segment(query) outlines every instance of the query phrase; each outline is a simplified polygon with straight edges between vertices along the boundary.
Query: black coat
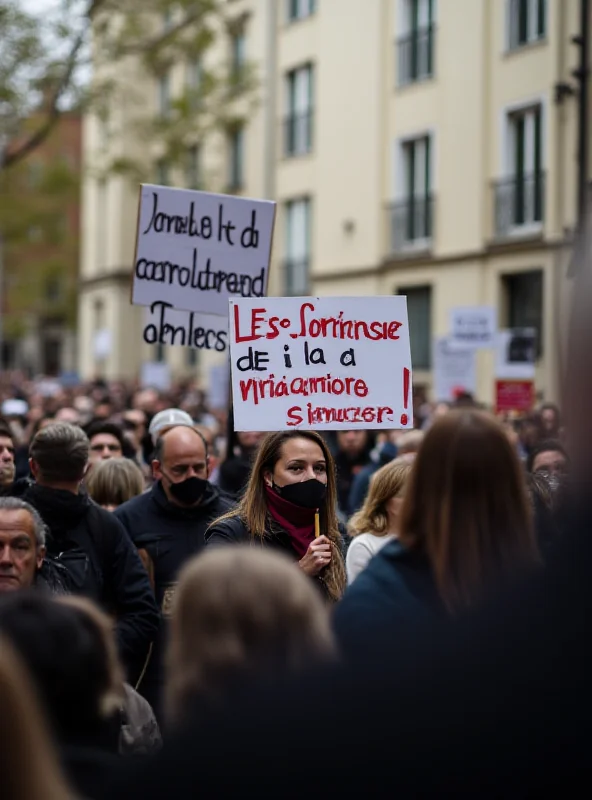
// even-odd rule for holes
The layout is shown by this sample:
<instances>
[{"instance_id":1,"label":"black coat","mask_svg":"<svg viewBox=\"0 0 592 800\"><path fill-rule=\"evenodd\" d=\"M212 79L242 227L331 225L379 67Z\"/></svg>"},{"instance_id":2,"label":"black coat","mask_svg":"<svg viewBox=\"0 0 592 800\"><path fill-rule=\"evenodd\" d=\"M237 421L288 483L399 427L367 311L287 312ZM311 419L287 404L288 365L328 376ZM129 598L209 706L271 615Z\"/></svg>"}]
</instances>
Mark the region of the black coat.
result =
<instances>
[{"instance_id":1,"label":"black coat","mask_svg":"<svg viewBox=\"0 0 592 800\"><path fill-rule=\"evenodd\" d=\"M200 552L205 545L205 533L211 522L231 508L231 500L222 494L218 488L209 484L199 506L185 509L172 503L168 500L160 482L156 482L150 491L132 499L118 508L114 514L126 529L137 548L147 552L152 562L154 577L154 589L158 606L163 616L167 616L173 596L179 571L190 558ZM138 689L153 707L158 719L162 720L163 657L166 646L166 629L161 625L145 675Z\"/></svg>"},{"instance_id":2,"label":"black coat","mask_svg":"<svg viewBox=\"0 0 592 800\"><path fill-rule=\"evenodd\" d=\"M117 617L117 633L121 656L128 667L135 670L145 658L150 644L158 629L158 613L146 571L124 528L113 515L98 506L85 494L76 495L68 491L52 489L29 483L21 495L22 499L36 508L49 530L47 542L48 555L59 559L67 568L73 591L91 598Z\"/></svg>"},{"instance_id":3,"label":"black coat","mask_svg":"<svg viewBox=\"0 0 592 800\"><path fill-rule=\"evenodd\" d=\"M377 630L389 630L393 640L404 630L430 618L443 615L444 608L438 594L429 564L425 556L405 549L398 540L391 540L370 561L368 565L348 588L334 612L333 623L340 647L345 656L354 658L363 653L366 658L366 648L361 646L361 642L373 643Z\"/></svg>"}]
</instances>

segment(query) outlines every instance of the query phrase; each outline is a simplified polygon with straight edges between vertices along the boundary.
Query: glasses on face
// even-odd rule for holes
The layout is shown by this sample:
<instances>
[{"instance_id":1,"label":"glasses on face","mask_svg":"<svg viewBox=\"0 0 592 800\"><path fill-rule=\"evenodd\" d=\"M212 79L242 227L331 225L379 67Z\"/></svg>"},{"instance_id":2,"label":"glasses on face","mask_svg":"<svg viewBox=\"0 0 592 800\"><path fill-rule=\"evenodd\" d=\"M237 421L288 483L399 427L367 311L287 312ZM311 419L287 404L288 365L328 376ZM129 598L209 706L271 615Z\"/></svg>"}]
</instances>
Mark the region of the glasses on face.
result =
<instances>
[{"instance_id":1,"label":"glasses on face","mask_svg":"<svg viewBox=\"0 0 592 800\"><path fill-rule=\"evenodd\" d=\"M97 453L107 451L112 453L116 453L121 452L121 448L119 444L98 444L91 446L91 451Z\"/></svg>"}]
</instances>

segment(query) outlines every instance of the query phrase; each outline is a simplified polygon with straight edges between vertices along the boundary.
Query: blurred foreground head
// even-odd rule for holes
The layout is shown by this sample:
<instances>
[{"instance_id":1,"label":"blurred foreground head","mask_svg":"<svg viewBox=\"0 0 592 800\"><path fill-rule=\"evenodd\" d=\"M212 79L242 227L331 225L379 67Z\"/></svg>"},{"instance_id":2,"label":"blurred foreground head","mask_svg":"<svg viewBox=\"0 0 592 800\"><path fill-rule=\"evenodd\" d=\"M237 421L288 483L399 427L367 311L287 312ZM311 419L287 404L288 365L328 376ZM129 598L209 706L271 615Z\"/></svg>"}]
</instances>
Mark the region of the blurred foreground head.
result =
<instances>
[{"instance_id":1,"label":"blurred foreground head","mask_svg":"<svg viewBox=\"0 0 592 800\"><path fill-rule=\"evenodd\" d=\"M502 427L495 419L477 410L453 411L437 420L427 433L414 464L405 494L399 532L404 546L422 551L429 560L440 596L450 611L473 604L486 587L510 575L519 568L536 563L539 557L533 527L531 510L524 474L515 452Z\"/></svg>"},{"instance_id":2,"label":"blurred foreground head","mask_svg":"<svg viewBox=\"0 0 592 800\"><path fill-rule=\"evenodd\" d=\"M320 593L313 583L285 557L271 551L246 547L216 548L192 560L181 573L173 611L168 659L168 710L171 721L177 724L193 699L211 701L221 698L241 680L249 675L261 677L279 676L304 670L312 664L333 657L334 642L329 623L329 613Z\"/></svg>"}]
</instances>

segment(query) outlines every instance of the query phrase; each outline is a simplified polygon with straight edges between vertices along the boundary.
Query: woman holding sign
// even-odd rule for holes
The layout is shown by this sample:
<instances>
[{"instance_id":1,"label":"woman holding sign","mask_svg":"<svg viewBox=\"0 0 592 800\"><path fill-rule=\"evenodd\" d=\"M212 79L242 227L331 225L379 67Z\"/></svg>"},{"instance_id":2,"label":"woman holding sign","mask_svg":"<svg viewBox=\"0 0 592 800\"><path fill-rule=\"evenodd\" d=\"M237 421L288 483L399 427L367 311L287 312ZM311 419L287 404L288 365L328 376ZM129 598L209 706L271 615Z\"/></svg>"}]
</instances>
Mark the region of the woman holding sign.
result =
<instances>
[{"instance_id":1,"label":"woman holding sign","mask_svg":"<svg viewBox=\"0 0 592 800\"><path fill-rule=\"evenodd\" d=\"M244 495L236 509L213 522L206 536L207 546L254 542L283 552L298 563L303 572L319 582L325 594L333 601L340 599L346 584L346 576L336 510L336 486L334 462L325 442L319 434L309 431L283 431L267 435L262 442Z\"/></svg>"}]
</instances>

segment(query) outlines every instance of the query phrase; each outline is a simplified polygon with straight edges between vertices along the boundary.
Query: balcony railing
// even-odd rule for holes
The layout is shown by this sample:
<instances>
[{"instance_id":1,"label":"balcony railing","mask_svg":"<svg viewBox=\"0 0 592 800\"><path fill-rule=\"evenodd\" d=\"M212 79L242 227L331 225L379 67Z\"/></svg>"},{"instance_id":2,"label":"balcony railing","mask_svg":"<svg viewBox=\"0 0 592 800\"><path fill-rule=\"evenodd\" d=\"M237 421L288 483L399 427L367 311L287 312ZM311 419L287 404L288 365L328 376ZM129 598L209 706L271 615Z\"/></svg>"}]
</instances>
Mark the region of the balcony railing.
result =
<instances>
[{"instance_id":1,"label":"balcony railing","mask_svg":"<svg viewBox=\"0 0 592 800\"><path fill-rule=\"evenodd\" d=\"M393 203L388 206L388 216L389 248L391 253L398 253L409 249L429 247L433 232L434 200L432 196L418 198L411 198L398 202Z\"/></svg>"},{"instance_id":2,"label":"balcony railing","mask_svg":"<svg viewBox=\"0 0 592 800\"><path fill-rule=\"evenodd\" d=\"M530 174L503 179L498 181L494 184L494 210L495 216L494 223L496 236L503 237L541 227L544 216L545 175L542 171Z\"/></svg>"},{"instance_id":3,"label":"balcony railing","mask_svg":"<svg viewBox=\"0 0 592 800\"><path fill-rule=\"evenodd\" d=\"M283 264L283 279L285 296L307 296L310 291L309 275L310 261L306 256L299 258L285 258Z\"/></svg>"},{"instance_id":4,"label":"balcony railing","mask_svg":"<svg viewBox=\"0 0 592 800\"><path fill-rule=\"evenodd\" d=\"M312 111L296 114L292 114L286 117L283 124L284 136L284 141L283 150L284 156L296 156L308 154L312 151L313 135L313 119L314 115Z\"/></svg>"},{"instance_id":5,"label":"balcony railing","mask_svg":"<svg viewBox=\"0 0 592 800\"><path fill-rule=\"evenodd\" d=\"M434 73L435 33L435 26L431 25L424 28L419 29L397 40L396 44L398 71L398 84L402 86L418 81L424 80L432 77Z\"/></svg>"}]
</instances>

